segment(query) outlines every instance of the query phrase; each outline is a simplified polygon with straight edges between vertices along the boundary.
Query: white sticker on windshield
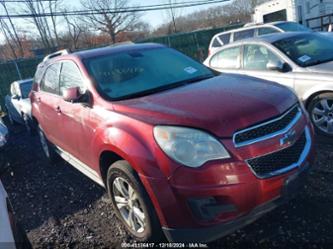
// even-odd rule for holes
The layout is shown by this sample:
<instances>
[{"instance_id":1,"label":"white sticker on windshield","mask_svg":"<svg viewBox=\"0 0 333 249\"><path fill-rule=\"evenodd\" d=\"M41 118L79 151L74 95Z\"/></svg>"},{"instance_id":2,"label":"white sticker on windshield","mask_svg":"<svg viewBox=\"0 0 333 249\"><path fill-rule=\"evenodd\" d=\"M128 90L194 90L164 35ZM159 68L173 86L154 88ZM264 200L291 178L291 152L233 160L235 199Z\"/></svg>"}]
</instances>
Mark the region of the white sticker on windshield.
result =
<instances>
[{"instance_id":1,"label":"white sticker on windshield","mask_svg":"<svg viewBox=\"0 0 333 249\"><path fill-rule=\"evenodd\" d=\"M300 57L299 56L298 60L303 63L307 62L307 61L311 60L311 57L307 55L304 55Z\"/></svg>"},{"instance_id":2,"label":"white sticker on windshield","mask_svg":"<svg viewBox=\"0 0 333 249\"><path fill-rule=\"evenodd\" d=\"M190 74L193 74L197 72L198 70L192 67L188 67L184 68L184 71Z\"/></svg>"}]
</instances>

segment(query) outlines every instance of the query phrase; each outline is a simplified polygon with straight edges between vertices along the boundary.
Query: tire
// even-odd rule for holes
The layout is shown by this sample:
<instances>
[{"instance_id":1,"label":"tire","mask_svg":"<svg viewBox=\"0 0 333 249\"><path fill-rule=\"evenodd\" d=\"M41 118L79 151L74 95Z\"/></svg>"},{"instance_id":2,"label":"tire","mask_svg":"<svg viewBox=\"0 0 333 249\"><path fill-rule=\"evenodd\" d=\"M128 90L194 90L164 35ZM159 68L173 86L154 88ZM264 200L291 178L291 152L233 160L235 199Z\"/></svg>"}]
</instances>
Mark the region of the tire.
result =
<instances>
[{"instance_id":1,"label":"tire","mask_svg":"<svg viewBox=\"0 0 333 249\"><path fill-rule=\"evenodd\" d=\"M318 134L326 136L333 138L333 93L324 93L316 96L312 99L308 106L308 110L310 117L311 120L314 126L317 133Z\"/></svg>"},{"instance_id":2,"label":"tire","mask_svg":"<svg viewBox=\"0 0 333 249\"><path fill-rule=\"evenodd\" d=\"M107 175L107 189L112 202L112 204L117 216L122 222L131 236L137 241L149 241L158 242L163 236L160 224L152 203L139 178L136 172L135 172L127 161L116 161L109 169ZM125 182L123 186L127 186L132 188L134 192L133 193L132 198L129 197L128 205L119 203L119 197L121 194L117 188L123 179ZM125 216L126 212L128 212L128 216L131 217L133 222L126 221ZM129 215L129 210L133 210L132 211L132 215ZM123 204L123 208L119 208ZM117 198L118 202L115 202ZM135 225L129 225L135 223ZM131 191L126 192L130 193Z\"/></svg>"},{"instance_id":3,"label":"tire","mask_svg":"<svg viewBox=\"0 0 333 249\"><path fill-rule=\"evenodd\" d=\"M55 150L54 145L48 141L42 129L38 125L38 132L40 140L41 146L45 156L49 162L54 163L58 161L60 157L59 156Z\"/></svg>"}]
</instances>

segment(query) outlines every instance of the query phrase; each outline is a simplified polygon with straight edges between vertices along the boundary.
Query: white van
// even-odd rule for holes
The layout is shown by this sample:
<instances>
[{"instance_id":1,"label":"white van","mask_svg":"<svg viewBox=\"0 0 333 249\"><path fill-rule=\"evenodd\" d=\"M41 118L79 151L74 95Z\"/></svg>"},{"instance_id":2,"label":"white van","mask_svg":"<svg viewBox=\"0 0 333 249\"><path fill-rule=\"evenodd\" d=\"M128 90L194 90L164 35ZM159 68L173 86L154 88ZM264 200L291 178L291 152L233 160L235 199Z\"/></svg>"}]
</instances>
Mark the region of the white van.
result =
<instances>
[{"instance_id":1,"label":"white van","mask_svg":"<svg viewBox=\"0 0 333 249\"><path fill-rule=\"evenodd\" d=\"M311 30L295 22L290 22L280 21L276 22L264 24L260 24L256 25L257 24L246 25L241 28L220 33L216 34L212 39L209 46L209 55L213 53L222 46L236 41L245 39L264 35L273 33L294 32L298 32L311 31Z\"/></svg>"}]
</instances>

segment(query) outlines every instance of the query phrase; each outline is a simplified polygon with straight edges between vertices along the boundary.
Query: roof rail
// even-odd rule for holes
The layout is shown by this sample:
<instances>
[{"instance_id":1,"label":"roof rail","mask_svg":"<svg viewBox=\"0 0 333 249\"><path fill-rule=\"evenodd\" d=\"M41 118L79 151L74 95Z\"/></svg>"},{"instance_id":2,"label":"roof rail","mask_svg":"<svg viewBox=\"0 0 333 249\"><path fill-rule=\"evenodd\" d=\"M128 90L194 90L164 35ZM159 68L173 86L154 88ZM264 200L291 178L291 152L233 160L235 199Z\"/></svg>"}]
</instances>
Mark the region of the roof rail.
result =
<instances>
[{"instance_id":1,"label":"roof rail","mask_svg":"<svg viewBox=\"0 0 333 249\"><path fill-rule=\"evenodd\" d=\"M114 47L123 45L127 45L136 44L134 42L130 41L126 41L122 42L117 42L109 45L110 47Z\"/></svg>"},{"instance_id":2,"label":"roof rail","mask_svg":"<svg viewBox=\"0 0 333 249\"><path fill-rule=\"evenodd\" d=\"M45 57L44 56L43 62L44 62L55 57L63 55L66 55L70 53L67 49L62 49L64 50L60 50L50 54Z\"/></svg>"}]
</instances>

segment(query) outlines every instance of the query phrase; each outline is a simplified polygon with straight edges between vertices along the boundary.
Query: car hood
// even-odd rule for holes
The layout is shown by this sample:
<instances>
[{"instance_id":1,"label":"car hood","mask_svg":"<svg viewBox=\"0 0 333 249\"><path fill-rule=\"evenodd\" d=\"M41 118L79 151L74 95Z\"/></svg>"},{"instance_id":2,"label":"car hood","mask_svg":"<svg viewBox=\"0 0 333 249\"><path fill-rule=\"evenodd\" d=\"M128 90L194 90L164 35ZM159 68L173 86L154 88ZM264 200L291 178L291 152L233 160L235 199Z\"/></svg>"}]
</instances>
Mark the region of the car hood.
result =
<instances>
[{"instance_id":1,"label":"car hood","mask_svg":"<svg viewBox=\"0 0 333 249\"><path fill-rule=\"evenodd\" d=\"M333 75L333 61L329 61L331 62L323 63L318 65L307 67L307 69L311 72L326 74L328 74Z\"/></svg>"},{"instance_id":2,"label":"car hood","mask_svg":"<svg viewBox=\"0 0 333 249\"><path fill-rule=\"evenodd\" d=\"M234 132L241 129L266 120L281 114L298 101L295 96L290 90L283 86L270 82L247 76L226 74L207 80L143 97L130 100L120 101L113 105L114 110L121 113L154 125L175 125L193 127L206 130L220 137L231 137Z\"/></svg>"}]
</instances>

